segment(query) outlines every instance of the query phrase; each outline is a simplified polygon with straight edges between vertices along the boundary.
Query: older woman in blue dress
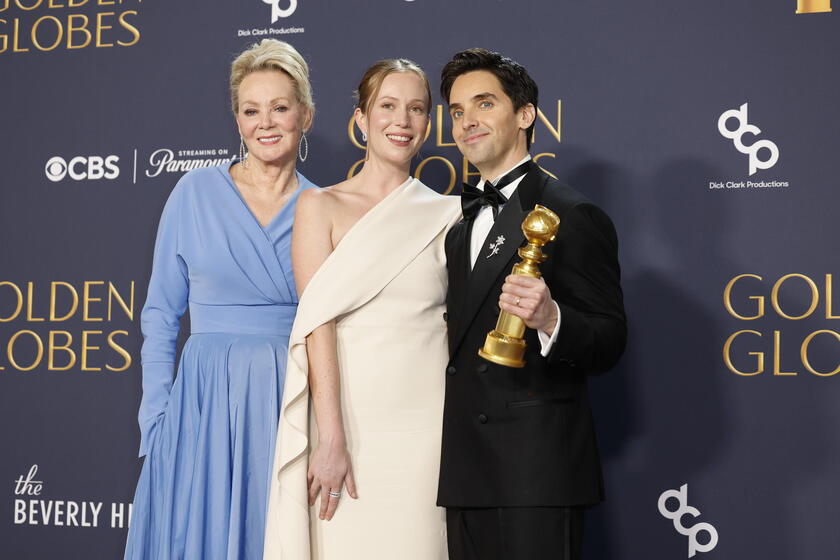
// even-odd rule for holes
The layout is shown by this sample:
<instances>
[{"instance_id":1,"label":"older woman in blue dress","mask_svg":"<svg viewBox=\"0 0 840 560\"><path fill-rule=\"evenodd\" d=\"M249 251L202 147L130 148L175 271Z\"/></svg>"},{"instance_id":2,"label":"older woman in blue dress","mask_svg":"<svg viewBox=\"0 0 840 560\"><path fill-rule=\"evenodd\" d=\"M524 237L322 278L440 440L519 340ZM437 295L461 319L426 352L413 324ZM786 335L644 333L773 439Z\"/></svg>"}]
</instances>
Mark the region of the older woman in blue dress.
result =
<instances>
[{"instance_id":1,"label":"older woman in blue dress","mask_svg":"<svg viewBox=\"0 0 840 560\"><path fill-rule=\"evenodd\" d=\"M246 50L233 62L230 79L232 106L241 141L241 157L236 161L187 173L172 191L160 221L149 288L142 314L143 399L140 406L141 456L146 456L136 493L125 559L161 559L228 560L261 557L269 482L287 357L288 339L298 303L290 257L291 229L297 198L304 189L315 187L295 169L298 157L305 160L308 150L305 134L311 124L314 112L307 64L294 48L281 41L265 40ZM181 315L189 308L191 331L175 374L177 337Z\"/></svg>"}]
</instances>

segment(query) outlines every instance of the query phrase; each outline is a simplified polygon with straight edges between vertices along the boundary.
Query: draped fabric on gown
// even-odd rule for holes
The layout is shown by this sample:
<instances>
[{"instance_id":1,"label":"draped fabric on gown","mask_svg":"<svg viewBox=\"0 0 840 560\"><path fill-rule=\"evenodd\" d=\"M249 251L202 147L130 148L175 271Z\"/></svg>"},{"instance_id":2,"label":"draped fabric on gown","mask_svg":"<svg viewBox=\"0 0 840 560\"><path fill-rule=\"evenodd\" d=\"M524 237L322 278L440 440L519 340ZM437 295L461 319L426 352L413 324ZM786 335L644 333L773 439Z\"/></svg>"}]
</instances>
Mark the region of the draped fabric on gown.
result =
<instances>
[{"instance_id":1,"label":"draped fabric on gown","mask_svg":"<svg viewBox=\"0 0 840 560\"><path fill-rule=\"evenodd\" d=\"M141 455L146 455L136 491L125 557L132 560L248 560L262 557L267 499L290 333L297 302L290 256L291 229L297 197L303 189L315 187L299 174L300 187L269 225L262 227L244 203L225 165L188 172L173 189L161 217L147 299L142 314L143 397L140 408ZM179 318L189 307L191 334L184 347L173 384Z\"/></svg>"},{"instance_id":2,"label":"draped fabric on gown","mask_svg":"<svg viewBox=\"0 0 840 560\"><path fill-rule=\"evenodd\" d=\"M265 560L360 559L442 560L446 558L445 513L435 505L441 439L444 375L447 359L446 325L443 314L447 280L443 244L447 228L461 215L458 198L441 196L411 178L375 206L350 229L311 280L303 294L292 333L267 519ZM335 319L344 422L359 496L355 501L345 493L332 521L320 521L307 500L307 474L311 439L317 436L309 411L308 366L305 339L316 327Z\"/></svg>"}]
</instances>

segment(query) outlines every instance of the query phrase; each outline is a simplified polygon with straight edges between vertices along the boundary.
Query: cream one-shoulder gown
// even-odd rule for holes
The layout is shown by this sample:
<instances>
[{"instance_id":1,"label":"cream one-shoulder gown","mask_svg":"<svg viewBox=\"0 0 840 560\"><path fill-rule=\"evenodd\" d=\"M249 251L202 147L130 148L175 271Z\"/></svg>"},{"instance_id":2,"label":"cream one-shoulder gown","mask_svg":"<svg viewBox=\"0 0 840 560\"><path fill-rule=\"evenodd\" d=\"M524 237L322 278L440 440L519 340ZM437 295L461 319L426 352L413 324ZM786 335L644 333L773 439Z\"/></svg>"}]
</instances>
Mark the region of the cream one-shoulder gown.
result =
<instances>
[{"instance_id":1,"label":"cream one-shoulder gown","mask_svg":"<svg viewBox=\"0 0 840 560\"><path fill-rule=\"evenodd\" d=\"M265 556L266 560L446 560L445 510L435 505L438 479L447 346L444 312L447 281L443 241L447 230L461 213L458 198L441 196L411 178L355 223L313 278L301 298L290 342L290 353L268 511ZM317 432L309 411L305 336L328 320L335 320L344 422L359 497L356 501L345 493L332 521L318 520L318 502L310 509L306 500L306 471Z\"/></svg>"}]
</instances>

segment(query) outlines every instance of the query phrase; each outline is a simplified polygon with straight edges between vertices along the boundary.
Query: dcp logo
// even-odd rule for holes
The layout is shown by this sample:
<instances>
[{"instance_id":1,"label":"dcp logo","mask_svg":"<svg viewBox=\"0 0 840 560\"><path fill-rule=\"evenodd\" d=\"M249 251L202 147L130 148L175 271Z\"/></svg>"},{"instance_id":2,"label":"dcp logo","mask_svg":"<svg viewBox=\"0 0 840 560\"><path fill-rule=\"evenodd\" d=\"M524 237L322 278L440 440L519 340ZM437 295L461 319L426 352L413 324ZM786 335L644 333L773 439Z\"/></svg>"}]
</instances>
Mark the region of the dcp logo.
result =
<instances>
[{"instance_id":1,"label":"dcp logo","mask_svg":"<svg viewBox=\"0 0 840 560\"><path fill-rule=\"evenodd\" d=\"M718 542L718 534L714 526L705 522L695 524L690 527L685 527L682 522L682 518L687 514L697 517L701 515L700 511L687 504L687 484L683 484L679 490L667 490L660 495L658 502L659 513L672 521L677 532L689 538L688 553L689 558L695 556L696 552L708 552L714 549ZM667 503L669 498L677 499L678 506L676 510L668 510ZM709 535L708 543L703 544L699 542L698 536L702 531Z\"/></svg>"},{"instance_id":2,"label":"dcp logo","mask_svg":"<svg viewBox=\"0 0 840 560\"><path fill-rule=\"evenodd\" d=\"M263 2L272 6L272 16L271 23L275 23L280 18L285 18L290 16L296 11L298 0L263 0ZM287 8L280 8L280 4L281 2L285 3L286 1L290 2Z\"/></svg>"},{"instance_id":3,"label":"dcp logo","mask_svg":"<svg viewBox=\"0 0 840 560\"><path fill-rule=\"evenodd\" d=\"M45 166L45 174L50 181L59 182L69 175L71 179L78 181L84 180L113 179L118 178L120 170L117 164L120 158L114 154L106 157L96 156L77 156L67 161L60 156L50 157Z\"/></svg>"},{"instance_id":4,"label":"dcp logo","mask_svg":"<svg viewBox=\"0 0 840 560\"><path fill-rule=\"evenodd\" d=\"M748 123L748 103L744 103L740 108L725 111L719 118L718 127L720 134L726 138L731 139L739 152L749 155L750 177L759 169L768 169L774 166L779 158L779 150L775 143L767 139L759 140L748 146L743 143L743 137L746 132L756 136L762 132L759 128ZM738 127L734 130L730 130L727 126L727 122L733 118L738 120ZM765 147L769 152L769 158L765 160L759 159L759 151Z\"/></svg>"}]
</instances>

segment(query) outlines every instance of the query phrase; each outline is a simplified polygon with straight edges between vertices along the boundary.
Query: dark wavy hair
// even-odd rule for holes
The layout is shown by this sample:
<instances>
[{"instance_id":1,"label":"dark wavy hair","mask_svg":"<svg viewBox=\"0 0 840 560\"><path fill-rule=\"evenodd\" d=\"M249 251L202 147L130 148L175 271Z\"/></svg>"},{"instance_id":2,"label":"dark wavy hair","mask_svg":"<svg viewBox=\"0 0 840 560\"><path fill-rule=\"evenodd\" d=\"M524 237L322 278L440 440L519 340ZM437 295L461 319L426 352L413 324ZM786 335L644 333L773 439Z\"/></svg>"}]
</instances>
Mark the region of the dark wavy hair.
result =
<instances>
[{"instance_id":1,"label":"dark wavy hair","mask_svg":"<svg viewBox=\"0 0 840 560\"><path fill-rule=\"evenodd\" d=\"M441 84L440 89L443 100L448 104L452 85L459 76L472 71L482 70L492 73L499 81L505 94L511 99L515 112L530 103L537 109L538 103L538 86L526 71L524 67L515 61L496 52L492 52L482 48L471 48L454 55L451 61L446 64L441 73ZM526 130L527 147L530 148L532 134L536 121Z\"/></svg>"}]
</instances>

